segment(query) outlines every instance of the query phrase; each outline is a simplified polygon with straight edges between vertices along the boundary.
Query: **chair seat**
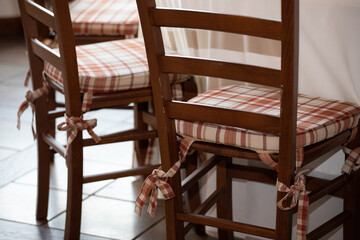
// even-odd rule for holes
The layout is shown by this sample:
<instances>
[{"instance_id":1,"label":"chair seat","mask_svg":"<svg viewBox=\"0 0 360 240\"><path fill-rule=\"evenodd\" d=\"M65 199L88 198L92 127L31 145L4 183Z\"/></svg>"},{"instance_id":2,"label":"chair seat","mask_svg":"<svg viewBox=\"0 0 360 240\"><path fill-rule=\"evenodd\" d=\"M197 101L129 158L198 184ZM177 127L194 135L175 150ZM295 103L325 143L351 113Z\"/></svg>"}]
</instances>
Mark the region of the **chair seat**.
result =
<instances>
[{"instance_id":1,"label":"chair seat","mask_svg":"<svg viewBox=\"0 0 360 240\"><path fill-rule=\"evenodd\" d=\"M73 30L75 35L137 35L138 31L139 19L137 11L136 2L132 0L75 0L69 2L70 11L73 24Z\"/></svg>"},{"instance_id":2,"label":"chair seat","mask_svg":"<svg viewBox=\"0 0 360 240\"><path fill-rule=\"evenodd\" d=\"M80 87L81 92L106 93L117 91L129 90L150 87L148 67L145 49L143 41L136 39L129 39L127 40L120 40L88 45L84 45L76 47L76 52L77 56ZM61 85L63 84L63 80L61 71L49 63L45 61L44 74ZM179 83L188 79L190 75L178 75L170 74L170 80L174 83Z\"/></svg>"},{"instance_id":3,"label":"chair seat","mask_svg":"<svg viewBox=\"0 0 360 240\"><path fill-rule=\"evenodd\" d=\"M298 99L297 128L297 148L301 148L321 141L332 137L348 129L356 127L360 117L360 107L351 103L326 99L299 94ZM177 119L176 123L177 133L182 136L187 137L202 141L227 145L253 150L259 152L267 152L271 153L278 152L279 148L279 136L270 134L243 129L235 127L223 126L215 124L192 122ZM207 105L266 114L276 116L280 116L280 91L276 89L232 85L217 89L211 90L192 99L189 102Z\"/></svg>"}]
</instances>

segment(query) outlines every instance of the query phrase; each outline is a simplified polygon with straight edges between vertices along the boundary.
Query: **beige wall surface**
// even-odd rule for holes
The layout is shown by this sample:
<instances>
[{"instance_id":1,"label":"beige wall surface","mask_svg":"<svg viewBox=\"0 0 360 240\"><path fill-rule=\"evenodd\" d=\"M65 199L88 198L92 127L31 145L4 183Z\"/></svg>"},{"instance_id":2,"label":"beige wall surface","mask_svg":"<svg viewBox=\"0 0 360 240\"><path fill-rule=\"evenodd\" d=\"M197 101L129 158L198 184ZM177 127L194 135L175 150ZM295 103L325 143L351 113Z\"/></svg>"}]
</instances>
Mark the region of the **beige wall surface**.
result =
<instances>
[{"instance_id":1,"label":"beige wall surface","mask_svg":"<svg viewBox=\"0 0 360 240\"><path fill-rule=\"evenodd\" d=\"M0 18L11 18L18 17L20 16L18 6L18 4L16 0L0 0Z\"/></svg>"}]
</instances>

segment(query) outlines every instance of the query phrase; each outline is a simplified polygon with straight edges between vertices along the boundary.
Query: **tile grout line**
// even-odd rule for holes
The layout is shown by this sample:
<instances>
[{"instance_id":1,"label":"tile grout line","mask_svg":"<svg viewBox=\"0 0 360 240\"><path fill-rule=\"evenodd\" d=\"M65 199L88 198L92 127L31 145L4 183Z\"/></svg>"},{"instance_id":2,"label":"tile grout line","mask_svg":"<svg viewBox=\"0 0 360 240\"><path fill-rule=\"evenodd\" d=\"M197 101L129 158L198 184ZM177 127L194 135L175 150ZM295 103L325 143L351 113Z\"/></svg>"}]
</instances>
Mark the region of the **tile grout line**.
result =
<instances>
[{"instance_id":1,"label":"tile grout line","mask_svg":"<svg viewBox=\"0 0 360 240\"><path fill-rule=\"evenodd\" d=\"M147 228L143 231L133 238L133 240L135 240L148 231L156 225L165 219L165 216L163 217L159 220Z\"/></svg>"}]
</instances>

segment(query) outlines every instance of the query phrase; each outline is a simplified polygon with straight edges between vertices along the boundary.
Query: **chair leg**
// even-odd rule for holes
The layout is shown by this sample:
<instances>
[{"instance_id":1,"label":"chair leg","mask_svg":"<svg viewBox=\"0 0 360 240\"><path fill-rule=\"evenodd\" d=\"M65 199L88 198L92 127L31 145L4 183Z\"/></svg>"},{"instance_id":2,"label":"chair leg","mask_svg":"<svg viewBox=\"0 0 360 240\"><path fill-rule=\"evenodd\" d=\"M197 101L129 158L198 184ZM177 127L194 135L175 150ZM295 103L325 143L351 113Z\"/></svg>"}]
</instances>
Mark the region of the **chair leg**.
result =
<instances>
[{"instance_id":1,"label":"chair leg","mask_svg":"<svg viewBox=\"0 0 360 240\"><path fill-rule=\"evenodd\" d=\"M148 102L143 102L141 103L134 103L134 121L135 129L140 130L148 130L148 125L143 122L141 112L143 111L147 111L148 109ZM141 166L145 165L145 162L149 140L145 139L147 140L139 140L135 141L134 146L135 144L135 151L137 159L138 165Z\"/></svg>"},{"instance_id":2,"label":"chair leg","mask_svg":"<svg viewBox=\"0 0 360 240\"><path fill-rule=\"evenodd\" d=\"M168 182L172 187L175 194L175 197L167 200L165 201L166 231L167 236L166 239L177 240L184 240L184 222L182 221L177 220L176 215L179 212L183 212L183 206L181 190L181 184L180 173L179 172L173 176L175 177L169 178Z\"/></svg>"},{"instance_id":3,"label":"chair leg","mask_svg":"<svg viewBox=\"0 0 360 240\"><path fill-rule=\"evenodd\" d=\"M274 239L280 240L287 239L291 239L292 229L292 215L291 211L281 210L277 207L276 208L276 238ZM284 197L284 194L278 191L277 196L277 202L282 198ZM286 206L286 202L285 200L285 204Z\"/></svg>"},{"instance_id":4,"label":"chair leg","mask_svg":"<svg viewBox=\"0 0 360 240\"><path fill-rule=\"evenodd\" d=\"M81 142L82 140L82 135L79 131L78 135L72 143L69 149L67 160L68 172L68 178L67 201L66 223L65 228L65 240L78 240L80 237L81 215L82 205L82 198L83 166L83 151Z\"/></svg>"},{"instance_id":5,"label":"chair leg","mask_svg":"<svg viewBox=\"0 0 360 240\"><path fill-rule=\"evenodd\" d=\"M350 211L352 215L352 218L343 225L343 238L347 240L356 240L360 239L360 235L359 231L360 225L360 209L359 205L360 201L360 192L359 188L360 184L360 172L354 172L350 182L349 182L345 188L344 193L344 210L346 211Z\"/></svg>"},{"instance_id":6,"label":"chair leg","mask_svg":"<svg viewBox=\"0 0 360 240\"><path fill-rule=\"evenodd\" d=\"M344 239L349 240L356 240L360 239L360 234L359 230L360 226L360 205L359 207L360 199L360 171L350 173L352 174L351 179L349 183L345 186L344 191L344 211L348 211L352 213L352 218L348 222L344 223L343 228L343 235ZM354 139L350 142L349 142L347 146L352 149L354 149L360 146L360 131L358 130L356 135ZM346 158L349 156L345 156ZM360 125L360 119L359 122Z\"/></svg>"},{"instance_id":7,"label":"chair leg","mask_svg":"<svg viewBox=\"0 0 360 240\"><path fill-rule=\"evenodd\" d=\"M51 153L48 145L42 140L40 135L38 142L38 179L37 198L36 219L41 221L46 220L48 211L49 188L50 180L50 173Z\"/></svg>"},{"instance_id":8,"label":"chair leg","mask_svg":"<svg viewBox=\"0 0 360 240\"><path fill-rule=\"evenodd\" d=\"M224 189L224 193L222 197L218 200L217 205L217 216L220 218L232 220L232 180L228 175L227 163L231 161L231 158L227 157L222 157L222 160L218 163L217 168L217 188L222 188ZM219 229L218 230L219 239L224 240L232 240L234 239L234 235L233 231L230 231Z\"/></svg>"},{"instance_id":9,"label":"chair leg","mask_svg":"<svg viewBox=\"0 0 360 240\"><path fill-rule=\"evenodd\" d=\"M37 145L38 155L38 174L37 178L38 182L37 195L36 219L42 221L46 221L48 211L49 193L50 175L51 151L48 145L44 142L42 138L42 134L48 132L47 116L46 111L47 106L46 99L42 98L36 102L36 131L38 135Z\"/></svg>"},{"instance_id":10,"label":"chair leg","mask_svg":"<svg viewBox=\"0 0 360 240\"><path fill-rule=\"evenodd\" d=\"M199 185L200 184L196 183L187 191L188 198L190 211L193 212L200 206L201 202L200 197ZM187 177L189 175L197 169L197 159L198 155L195 151L195 153L186 157L186 160L185 167ZM205 233L205 226L201 225L195 225L195 229L196 233L200 235L204 235Z\"/></svg>"}]
</instances>

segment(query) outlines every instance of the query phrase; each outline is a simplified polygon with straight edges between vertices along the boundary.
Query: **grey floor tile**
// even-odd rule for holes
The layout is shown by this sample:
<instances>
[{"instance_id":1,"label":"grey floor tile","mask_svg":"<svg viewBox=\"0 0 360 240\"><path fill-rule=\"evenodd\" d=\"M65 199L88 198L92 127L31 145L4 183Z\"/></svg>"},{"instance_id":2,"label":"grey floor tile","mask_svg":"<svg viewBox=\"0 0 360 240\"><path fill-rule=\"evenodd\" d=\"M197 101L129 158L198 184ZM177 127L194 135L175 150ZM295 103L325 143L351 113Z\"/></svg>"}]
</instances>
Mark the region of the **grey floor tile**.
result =
<instances>
[{"instance_id":1,"label":"grey floor tile","mask_svg":"<svg viewBox=\"0 0 360 240\"><path fill-rule=\"evenodd\" d=\"M5 185L13 181L27 173L36 168L37 164L37 155L36 146L34 145L27 149L17 153L8 158L0 160L0 187Z\"/></svg>"},{"instance_id":2,"label":"grey floor tile","mask_svg":"<svg viewBox=\"0 0 360 240\"><path fill-rule=\"evenodd\" d=\"M27 185L12 183L0 188L0 219L10 220L25 223L34 224L38 224L35 218L36 200L36 193L37 189L36 186ZM66 192L57 190L50 190L49 205L48 219L52 218L66 210Z\"/></svg>"},{"instance_id":3,"label":"grey floor tile","mask_svg":"<svg viewBox=\"0 0 360 240\"><path fill-rule=\"evenodd\" d=\"M133 119L133 110L127 109L100 109L102 110L93 111L86 114L91 117L95 117L98 116L98 119L102 121L104 121L116 123L124 122L128 123L129 121L129 119ZM130 124L129 124L130 126L132 125Z\"/></svg>"},{"instance_id":4,"label":"grey floor tile","mask_svg":"<svg viewBox=\"0 0 360 240\"><path fill-rule=\"evenodd\" d=\"M26 88L22 87L13 86L7 85L2 84L0 88L0 105L4 106L8 106L13 107L17 109L20 105L25 99L25 94L27 90Z\"/></svg>"},{"instance_id":5,"label":"grey floor tile","mask_svg":"<svg viewBox=\"0 0 360 240\"><path fill-rule=\"evenodd\" d=\"M17 116L18 108L6 106L4 106L0 104L0 111L1 113L0 117L0 121L3 120L8 120L13 122L15 127L16 127L17 120ZM29 111L24 111L21 117L21 121L22 125L25 124L29 125L31 122L32 117L32 113L31 110L27 110Z\"/></svg>"},{"instance_id":6,"label":"grey floor tile","mask_svg":"<svg viewBox=\"0 0 360 240\"><path fill-rule=\"evenodd\" d=\"M26 240L63 240L64 236L64 231L55 229L51 229L46 227L36 226L16 222L0 220L0 239L5 240L17 240L21 239ZM83 240L107 240L104 238L96 237L88 235L81 234L80 239Z\"/></svg>"},{"instance_id":7,"label":"grey floor tile","mask_svg":"<svg viewBox=\"0 0 360 240\"><path fill-rule=\"evenodd\" d=\"M0 80L4 86L12 86L17 87L24 90L33 88L30 81L27 87L24 86L24 84L27 73L29 70L28 66L21 66L9 75L7 76L0 77Z\"/></svg>"},{"instance_id":8,"label":"grey floor tile","mask_svg":"<svg viewBox=\"0 0 360 240\"><path fill-rule=\"evenodd\" d=\"M57 189L65 191L67 190L67 169L65 161L62 157L58 156L55 160L51 166L50 183L50 188ZM112 164L106 163L102 163L91 161L84 161L84 176L92 174L97 174L114 171L119 167ZM105 181L83 184L83 194L92 194L113 181L115 180L105 180ZM16 180L17 183L20 183L36 185L37 183L37 170L35 170Z\"/></svg>"},{"instance_id":9,"label":"grey floor tile","mask_svg":"<svg viewBox=\"0 0 360 240\"><path fill-rule=\"evenodd\" d=\"M96 193L96 196L100 196L105 197L114 198L122 200L131 201L135 202L141 188L143 181L144 180L140 177L129 177L125 178L121 178L116 180L105 188Z\"/></svg>"},{"instance_id":10,"label":"grey floor tile","mask_svg":"<svg viewBox=\"0 0 360 240\"><path fill-rule=\"evenodd\" d=\"M83 202L83 207L81 233L124 240L131 240L162 219L164 215L164 210L162 207L158 207L156 214L152 219L148 214L144 214L140 219L134 212L134 203L92 196ZM63 214L47 223L49 227L63 229L65 219L65 215Z\"/></svg>"},{"instance_id":11,"label":"grey floor tile","mask_svg":"<svg viewBox=\"0 0 360 240\"><path fill-rule=\"evenodd\" d=\"M17 122L13 120L0 119L0 146L3 147L10 149L19 150L24 150L35 144L31 128L31 122L23 122L23 124L21 124L21 128L19 131L16 126Z\"/></svg>"},{"instance_id":12,"label":"grey floor tile","mask_svg":"<svg viewBox=\"0 0 360 240\"><path fill-rule=\"evenodd\" d=\"M4 62L6 63L0 61L0 83L6 85L13 85L19 87L23 87L27 71L28 71L28 65L15 65L10 63Z\"/></svg>"},{"instance_id":13,"label":"grey floor tile","mask_svg":"<svg viewBox=\"0 0 360 240\"><path fill-rule=\"evenodd\" d=\"M159 239L166 239L166 224L165 220L162 220L153 227L152 228L148 230L137 238L136 239L136 240L140 240ZM213 240L218 239L213 237L205 235L198 235L193 229L188 233L186 234L185 239L188 240Z\"/></svg>"},{"instance_id":14,"label":"grey floor tile","mask_svg":"<svg viewBox=\"0 0 360 240\"><path fill-rule=\"evenodd\" d=\"M1 147L0 148L0 161L9 157L17 153L17 151Z\"/></svg>"},{"instance_id":15,"label":"grey floor tile","mask_svg":"<svg viewBox=\"0 0 360 240\"><path fill-rule=\"evenodd\" d=\"M84 149L84 155L85 159L94 160L102 162L104 162L116 164L126 167L131 167L133 158L133 142L124 142L120 143L116 143L103 145L94 146L87 148Z\"/></svg>"}]
</instances>

